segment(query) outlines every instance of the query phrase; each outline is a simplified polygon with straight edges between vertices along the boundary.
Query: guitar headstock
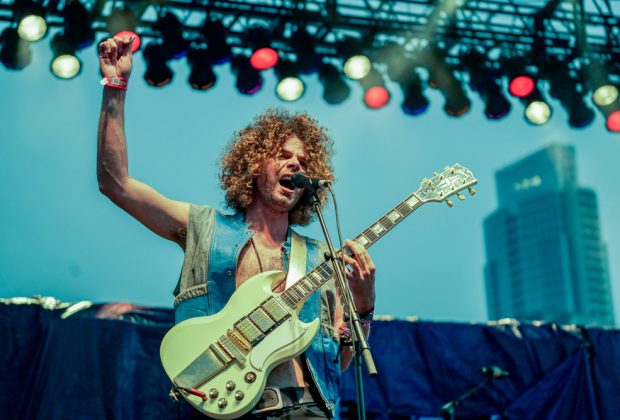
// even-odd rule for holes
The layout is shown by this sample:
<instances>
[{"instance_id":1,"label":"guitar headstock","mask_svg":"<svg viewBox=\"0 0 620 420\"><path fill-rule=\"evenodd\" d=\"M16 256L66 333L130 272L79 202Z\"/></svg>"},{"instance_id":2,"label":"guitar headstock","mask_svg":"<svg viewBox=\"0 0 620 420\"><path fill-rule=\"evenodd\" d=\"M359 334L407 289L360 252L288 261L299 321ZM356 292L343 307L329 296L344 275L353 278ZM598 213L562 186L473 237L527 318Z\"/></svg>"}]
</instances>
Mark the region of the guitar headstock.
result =
<instances>
[{"instance_id":1,"label":"guitar headstock","mask_svg":"<svg viewBox=\"0 0 620 420\"><path fill-rule=\"evenodd\" d=\"M471 187L477 183L477 179L473 175L471 171L457 163L451 166L446 166L441 173L435 173L433 177L429 179L424 178L421 182L420 189L415 193L422 202L427 202L434 201L438 202L445 201L451 207L453 203L448 198L456 194L461 201L466 197L459 193L467 188L472 196L477 192Z\"/></svg>"}]
</instances>

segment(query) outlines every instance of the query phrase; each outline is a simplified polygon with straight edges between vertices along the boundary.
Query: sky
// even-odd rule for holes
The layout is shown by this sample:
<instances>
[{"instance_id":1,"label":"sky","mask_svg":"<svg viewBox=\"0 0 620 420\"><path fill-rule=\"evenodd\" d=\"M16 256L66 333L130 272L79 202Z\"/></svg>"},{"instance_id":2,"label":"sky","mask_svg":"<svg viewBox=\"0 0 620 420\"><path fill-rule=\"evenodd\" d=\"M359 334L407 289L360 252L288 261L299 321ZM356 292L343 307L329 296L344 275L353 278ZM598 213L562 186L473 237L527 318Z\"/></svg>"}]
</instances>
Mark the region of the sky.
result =
<instances>
[{"instance_id":1,"label":"sky","mask_svg":"<svg viewBox=\"0 0 620 420\"><path fill-rule=\"evenodd\" d=\"M400 111L401 91L390 85L393 96L388 106L378 111L363 107L361 87L353 85L351 97L342 105L330 106L321 99L322 87L315 76L306 78L307 92L301 100L288 105L275 96L275 78L272 71L265 72L265 84L258 94L248 97L237 93L229 67L215 68L219 78L215 87L207 92L193 91L187 82L188 66L184 60L172 63L175 76L172 84L160 89L148 87L142 78L145 70L142 55L137 54L127 96L126 119L130 174L171 198L223 208L223 193L217 182L218 161L234 132L246 126L253 117L272 105L308 112L328 128L335 141L336 192L344 237L354 237L408 195L420 188L420 180L457 162L471 170L478 180L477 194L449 208L445 203L426 203L369 250L377 268L376 313L443 321L476 322L487 321L483 273L485 258L482 222L497 206L494 174L497 170L553 142L576 146L579 182L598 193L603 240L607 243L616 321L620 318L620 201L617 184L620 136L607 133L600 113L590 127L580 130L568 128L566 112L555 101L553 119L543 127L533 127L524 122L522 105L514 100L511 114L501 121L488 121L483 115L483 103L472 93L472 109L460 119L445 116L442 96L436 92L427 91L431 104L426 113L413 118ZM0 297L45 295L65 301L124 302L170 308L183 257L180 247L157 236L114 205L99 192L96 177L96 135L102 92L95 46L81 52L82 74L70 81L56 80L49 71L49 36L33 46L33 63L17 73L0 66L0 180ZM317 222L300 231L318 238L322 236ZM333 210L327 210L327 219L335 238Z\"/></svg>"}]
</instances>

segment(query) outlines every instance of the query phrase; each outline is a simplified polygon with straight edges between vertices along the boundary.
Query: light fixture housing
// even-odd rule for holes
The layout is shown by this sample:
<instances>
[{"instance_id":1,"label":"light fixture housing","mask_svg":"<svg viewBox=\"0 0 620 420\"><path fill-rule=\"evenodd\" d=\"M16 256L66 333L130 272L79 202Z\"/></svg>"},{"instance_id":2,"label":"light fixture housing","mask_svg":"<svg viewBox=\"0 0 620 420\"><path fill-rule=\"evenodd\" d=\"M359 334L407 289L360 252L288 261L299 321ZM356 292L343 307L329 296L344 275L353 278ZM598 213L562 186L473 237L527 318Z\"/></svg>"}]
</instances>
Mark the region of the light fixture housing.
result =
<instances>
[{"instance_id":1,"label":"light fixture housing","mask_svg":"<svg viewBox=\"0 0 620 420\"><path fill-rule=\"evenodd\" d=\"M380 109L384 107L389 103L391 95L385 86L385 82L382 75L377 69L373 68L368 73L366 76L359 80L364 90L364 104L371 109Z\"/></svg>"},{"instance_id":2,"label":"light fixture housing","mask_svg":"<svg viewBox=\"0 0 620 420\"><path fill-rule=\"evenodd\" d=\"M145 48L143 52L144 59L147 63L146 72L145 70L144 77L145 81L151 86L156 87L162 87L169 84L173 79L174 75L167 63L168 59L168 54L162 44L154 43L150 43Z\"/></svg>"},{"instance_id":3,"label":"light fixture housing","mask_svg":"<svg viewBox=\"0 0 620 420\"><path fill-rule=\"evenodd\" d=\"M217 77L212 68L212 63L209 51L204 48L191 48L187 56L187 60L191 68L190 74L188 80L188 82L193 89L205 91L213 87L217 81Z\"/></svg>"},{"instance_id":4,"label":"light fixture housing","mask_svg":"<svg viewBox=\"0 0 620 420\"><path fill-rule=\"evenodd\" d=\"M301 98L305 91L305 85L298 73L295 63L288 60L281 60L275 68L275 70L278 80L276 87L276 94L281 100L289 102L295 101Z\"/></svg>"},{"instance_id":5,"label":"light fixture housing","mask_svg":"<svg viewBox=\"0 0 620 420\"><path fill-rule=\"evenodd\" d=\"M252 95L258 92L262 87L263 83L263 79L259 71L252 66L248 57L240 55L233 57L231 64L231 68L236 77L235 86L240 93L244 95Z\"/></svg>"},{"instance_id":6,"label":"light fixture housing","mask_svg":"<svg viewBox=\"0 0 620 420\"><path fill-rule=\"evenodd\" d=\"M29 42L24 40L20 37L16 28L9 27L4 30L0 36L0 61L5 68L12 70L21 70L27 66L31 61L32 55Z\"/></svg>"},{"instance_id":7,"label":"light fixture housing","mask_svg":"<svg viewBox=\"0 0 620 420\"><path fill-rule=\"evenodd\" d=\"M50 65L50 69L56 78L68 80L76 77L81 71L82 64L76 54L77 49L72 40L63 33L57 33L51 41L51 46L53 53L53 58Z\"/></svg>"},{"instance_id":8,"label":"light fixture housing","mask_svg":"<svg viewBox=\"0 0 620 420\"><path fill-rule=\"evenodd\" d=\"M343 78L341 72L332 63L322 63L318 71L319 80L323 86L323 98L325 102L331 105L335 105L340 104L346 100L350 95L351 89L350 87Z\"/></svg>"},{"instance_id":9,"label":"light fixture housing","mask_svg":"<svg viewBox=\"0 0 620 420\"><path fill-rule=\"evenodd\" d=\"M268 28L258 25L250 27L245 33L243 37L252 50L252 53L249 59L249 63L255 70L262 71L275 67L279 60L278 52L271 46L271 32Z\"/></svg>"}]
</instances>

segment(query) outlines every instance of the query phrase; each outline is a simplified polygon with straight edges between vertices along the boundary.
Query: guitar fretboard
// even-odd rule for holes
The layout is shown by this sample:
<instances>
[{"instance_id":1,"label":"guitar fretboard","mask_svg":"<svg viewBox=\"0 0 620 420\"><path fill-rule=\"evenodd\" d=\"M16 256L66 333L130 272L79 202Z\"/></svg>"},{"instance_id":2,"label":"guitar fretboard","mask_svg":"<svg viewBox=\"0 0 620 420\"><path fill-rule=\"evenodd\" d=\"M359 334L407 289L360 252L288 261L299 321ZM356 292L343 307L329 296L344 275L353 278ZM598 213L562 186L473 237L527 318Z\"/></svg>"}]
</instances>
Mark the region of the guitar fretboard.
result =
<instances>
[{"instance_id":1,"label":"guitar fretboard","mask_svg":"<svg viewBox=\"0 0 620 420\"><path fill-rule=\"evenodd\" d=\"M424 203L413 193L358 235L353 240L367 248L368 248L376 242L419 207ZM331 261L325 261L309 272L281 294L282 299L292 308L296 307L299 303L329 280L333 274L333 269ZM349 253L346 247L340 250Z\"/></svg>"}]
</instances>

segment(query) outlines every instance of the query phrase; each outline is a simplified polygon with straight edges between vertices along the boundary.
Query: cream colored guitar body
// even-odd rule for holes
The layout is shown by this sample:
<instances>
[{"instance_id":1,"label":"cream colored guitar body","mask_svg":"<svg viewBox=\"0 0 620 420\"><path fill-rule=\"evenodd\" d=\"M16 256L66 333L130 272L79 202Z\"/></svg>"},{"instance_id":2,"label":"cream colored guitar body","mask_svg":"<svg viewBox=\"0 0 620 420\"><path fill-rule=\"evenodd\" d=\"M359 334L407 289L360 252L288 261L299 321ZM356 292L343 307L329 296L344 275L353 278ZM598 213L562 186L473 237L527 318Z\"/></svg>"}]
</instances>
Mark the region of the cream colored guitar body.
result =
<instances>
[{"instance_id":1,"label":"cream colored guitar body","mask_svg":"<svg viewBox=\"0 0 620 420\"><path fill-rule=\"evenodd\" d=\"M236 418L248 412L259 400L263 392L267 377L274 367L286 360L298 356L309 347L318 330L320 322L316 319L308 324L298 320L297 313L303 302L296 308L292 309L279 300L279 293L272 292L272 288L283 279L283 272L269 271L255 276L245 282L237 289L223 309L214 315L189 319L176 325L165 335L160 348L160 356L166 374L181 390L182 396L198 410L212 417L220 419ZM227 340L240 320L248 316L249 309L261 307L270 298L278 299L278 308L287 310L286 316L261 337L256 346L237 334L235 338L241 341ZM206 399L182 390L188 387L206 394Z\"/></svg>"}]
</instances>

